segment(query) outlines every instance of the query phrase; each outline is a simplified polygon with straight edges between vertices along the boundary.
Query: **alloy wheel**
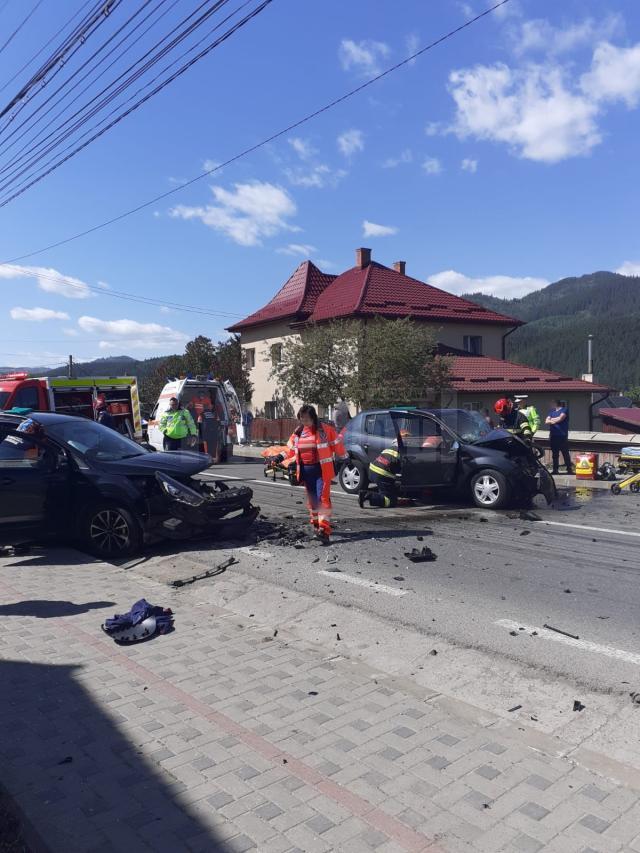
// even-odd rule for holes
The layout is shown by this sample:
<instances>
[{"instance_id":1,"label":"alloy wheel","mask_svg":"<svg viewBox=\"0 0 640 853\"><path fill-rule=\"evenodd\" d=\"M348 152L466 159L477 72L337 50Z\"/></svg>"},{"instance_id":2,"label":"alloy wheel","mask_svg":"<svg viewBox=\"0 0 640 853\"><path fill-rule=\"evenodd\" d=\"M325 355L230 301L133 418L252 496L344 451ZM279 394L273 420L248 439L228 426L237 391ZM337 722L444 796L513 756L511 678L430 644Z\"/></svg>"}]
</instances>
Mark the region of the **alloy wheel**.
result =
<instances>
[{"instance_id":1,"label":"alloy wheel","mask_svg":"<svg viewBox=\"0 0 640 853\"><path fill-rule=\"evenodd\" d=\"M477 501L482 504L489 506L493 504L498 500L500 493L500 485L496 479L491 475L485 474L474 483L474 493Z\"/></svg>"},{"instance_id":2,"label":"alloy wheel","mask_svg":"<svg viewBox=\"0 0 640 853\"><path fill-rule=\"evenodd\" d=\"M89 536L91 541L100 552L111 554L117 553L127 550L131 542L131 533L129 524L126 518L116 509L104 509L95 514L91 519L89 527Z\"/></svg>"},{"instance_id":3,"label":"alloy wheel","mask_svg":"<svg viewBox=\"0 0 640 853\"><path fill-rule=\"evenodd\" d=\"M347 464L342 471L342 481L345 487L350 490L358 490L360 485L361 477L360 470L355 466L351 464Z\"/></svg>"}]
</instances>

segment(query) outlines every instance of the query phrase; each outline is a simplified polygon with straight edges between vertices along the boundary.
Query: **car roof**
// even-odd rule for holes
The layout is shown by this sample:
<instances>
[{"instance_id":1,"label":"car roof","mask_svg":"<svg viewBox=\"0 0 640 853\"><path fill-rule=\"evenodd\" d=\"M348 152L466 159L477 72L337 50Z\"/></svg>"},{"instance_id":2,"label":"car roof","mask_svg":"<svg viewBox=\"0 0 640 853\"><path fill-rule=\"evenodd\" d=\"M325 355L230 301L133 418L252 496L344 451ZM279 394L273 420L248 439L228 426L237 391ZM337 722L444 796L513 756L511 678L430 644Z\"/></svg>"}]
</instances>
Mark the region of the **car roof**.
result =
<instances>
[{"instance_id":1,"label":"car roof","mask_svg":"<svg viewBox=\"0 0 640 853\"><path fill-rule=\"evenodd\" d=\"M391 413L394 412L400 414L435 414L439 415L443 413L467 413L467 410L458 408L434 408L403 406L366 410L362 411L360 415L381 414Z\"/></svg>"},{"instance_id":2,"label":"car roof","mask_svg":"<svg viewBox=\"0 0 640 853\"><path fill-rule=\"evenodd\" d=\"M24 414L12 413L9 411L0 412L0 421L7 423L21 422L29 418L44 426L68 422L78 422L78 416L66 415L49 412L39 412L35 411Z\"/></svg>"}]
</instances>

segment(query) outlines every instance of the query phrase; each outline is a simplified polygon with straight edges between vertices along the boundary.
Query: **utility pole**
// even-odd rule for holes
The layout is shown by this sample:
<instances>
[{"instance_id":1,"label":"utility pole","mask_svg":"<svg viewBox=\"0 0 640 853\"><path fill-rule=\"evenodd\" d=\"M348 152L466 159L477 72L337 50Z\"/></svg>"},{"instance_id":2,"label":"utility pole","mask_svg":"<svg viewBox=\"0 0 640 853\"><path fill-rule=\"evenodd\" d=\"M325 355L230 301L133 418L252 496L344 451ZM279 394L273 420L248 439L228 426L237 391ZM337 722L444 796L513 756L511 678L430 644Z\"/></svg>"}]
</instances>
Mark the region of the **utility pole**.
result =
<instances>
[{"instance_id":1,"label":"utility pole","mask_svg":"<svg viewBox=\"0 0 640 853\"><path fill-rule=\"evenodd\" d=\"M73 356L69 354L68 367L68 378L71 379L73 378Z\"/></svg>"}]
</instances>

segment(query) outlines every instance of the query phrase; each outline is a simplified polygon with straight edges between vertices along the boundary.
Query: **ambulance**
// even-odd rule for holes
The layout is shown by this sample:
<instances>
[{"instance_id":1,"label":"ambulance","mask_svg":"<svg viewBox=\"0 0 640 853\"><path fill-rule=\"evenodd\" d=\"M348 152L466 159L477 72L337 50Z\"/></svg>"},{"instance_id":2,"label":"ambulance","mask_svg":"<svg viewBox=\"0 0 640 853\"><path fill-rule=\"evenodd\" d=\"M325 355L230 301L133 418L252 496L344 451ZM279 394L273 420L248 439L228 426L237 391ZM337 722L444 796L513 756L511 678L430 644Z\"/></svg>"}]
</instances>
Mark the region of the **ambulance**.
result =
<instances>
[{"instance_id":1,"label":"ambulance","mask_svg":"<svg viewBox=\"0 0 640 853\"><path fill-rule=\"evenodd\" d=\"M94 419L97 401L104 401L120 432L138 440L142 439L142 424L137 379L133 377L82 377L78 378L56 377L33 378L26 373L17 372L0 375L0 410L19 408L73 415Z\"/></svg>"},{"instance_id":2,"label":"ambulance","mask_svg":"<svg viewBox=\"0 0 640 853\"><path fill-rule=\"evenodd\" d=\"M198 429L200 450L211 455L215 464L226 461L232 457L234 444L243 441L242 410L240 401L234 387L231 382L203 376L189 377L183 378L174 378L166 383L151 414L148 424L148 442L157 450L163 450L163 435L160 429L160 418L168 410L170 398L176 397L180 405L190 412Z\"/></svg>"}]
</instances>

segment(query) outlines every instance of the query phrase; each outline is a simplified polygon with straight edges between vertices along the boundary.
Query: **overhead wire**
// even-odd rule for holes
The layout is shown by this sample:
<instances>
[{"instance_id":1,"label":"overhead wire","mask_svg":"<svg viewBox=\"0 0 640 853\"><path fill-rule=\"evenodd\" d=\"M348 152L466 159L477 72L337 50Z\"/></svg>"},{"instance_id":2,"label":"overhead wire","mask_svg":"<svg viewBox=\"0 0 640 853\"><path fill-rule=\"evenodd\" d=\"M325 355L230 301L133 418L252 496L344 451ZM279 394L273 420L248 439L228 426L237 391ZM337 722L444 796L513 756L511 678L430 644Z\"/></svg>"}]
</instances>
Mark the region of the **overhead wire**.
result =
<instances>
[{"instance_id":1,"label":"overhead wire","mask_svg":"<svg viewBox=\"0 0 640 853\"><path fill-rule=\"evenodd\" d=\"M149 68L162 59L165 54L179 44L200 26L220 8L231 0L216 0L210 8L189 24L190 20L212 0L205 0L200 5L133 63L86 103L65 119L55 130L50 132L44 143L48 149L38 154L37 159L47 154L74 132L138 78ZM95 57L111 39L110 39L72 75L71 79ZM54 134L64 131L64 127L77 118L76 124L55 138ZM55 97L68 82L68 80L50 97ZM99 102L87 113L85 112L95 101ZM29 153L28 149L24 154L19 154L18 161ZM121 80L115 91L109 91ZM122 26L124 27L133 19L134 15ZM173 35L175 37L163 46ZM187 23L186 29L179 30ZM66 95L57 102L61 103ZM138 67L145 60L145 65ZM151 0L146 0L145 5ZM10 139L11 133L6 139ZM104 75L100 74L97 79Z\"/></svg>"},{"instance_id":2,"label":"overhead wire","mask_svg":"<svg viewBox=\"0 0 640 853\"><path fill-rule=\"evenodd\" d=\"M55 157L42 167L45 171L33 179L34 172L14 189L11 194L0 199L0 207L4 206L66 162L125 118L173 82L194 64L216 48L270 4L273 0L264 0L258 7L239 21L226 32L167 78L163 80L148 93L111 121L107 121L110 116L122 109L123 103L113 110L76 141L57 155L58 159L56 162ZM3 183L0 182L0 194L10 188L12 182L30 168L26 167L15 174L12 181L8 179ZM242 8L254 0L246 0L241 5L210 31L213 32L219 28ZM150 85L165 72L166 68L157 77L143 86L127 100L125 104ZM188 49L183 56L193 51L197 45ZM100 127L105 121L109 122L105 126ZM86 140L79 144L83 136ZM72 131L65 135L70 136ZM198 44L202 44L203 38Z\"/></svg>"},{"instance_id":3,"label":"overhead wire","mask_svg":"<svg viewBox=\"0 0 640 853\"><path fill-rule=\"evenodd\" d=\"M43 0L37 0L34 6L31 10L12 33L8 37L2 45L0 45L0 54L3 52L27 23L37 10L42 4Z\"/></svg>"},{"instance_id":4,"label":"overhead wire","mask_svg":"<svg viewBox=\"0 0 640 853\"><path fill-rule=\"evenodd\" d=\"M13 76L0 87L0 93L4 91L11 83L15 81L17 77L31 65L44 51L73 21L83 10L93 2L93 0L86 0L82 7L58 29L40 49L25 63L15 72ZM5 0L5 5L9 1ZM1 14L2 8L0 9Z\"/></svg>"},{"instance_id":5,"label":"overhead wire","mask_svg":"<svg viewBox=\"0 0 640 853\"><path fill-rule=\"evenodd\" d=\"M204 171L184 182L112 217L74 234L34 250L1 262L0 266L27 259L75 241L112 225L168 198L219 171L289 133L356 95L402 67L406 66L420 56L438 46L510 2L510 0L501 0L472 18L361 84L256 143L246 148L215 167Z\"/></svg>"},{"instance_id":6,"label":"overhead wire","mask_svg":"<svg viewBox=\"0 0 640 853\"><path fill-rule=\"evenodd\" d=\"M123 51L104 69L86 85L76 97L78 98L83 94L103 76L153 28L165 16L175 7L180 0L173 0L170 6L154 21ZM85 80L92 75L110 56L106 55L98 64L90 68L88 72L69 89L65 93L56 103L51 105L40 117L41 122L58 105L68 98L71 93ZM1 173L35 150L33 146L34 142L45 133L64 111L64 109L58 112L48 123L44 125L28 143L32 145L31 149L23 148L20 155L2 168ZM13 142L9 142L10 138L27 123L28 119L17 128L0 143L0 154L16 146L32 128L25 129ZM132 31L124 36L116 47L120 46L141 26L169 0L160 0L159 5L152 9L144 19L138 23ZM34 118L33 112L29 118ZM51 96L52 100L55 94Z\"/></svg>"}]
</instances>

